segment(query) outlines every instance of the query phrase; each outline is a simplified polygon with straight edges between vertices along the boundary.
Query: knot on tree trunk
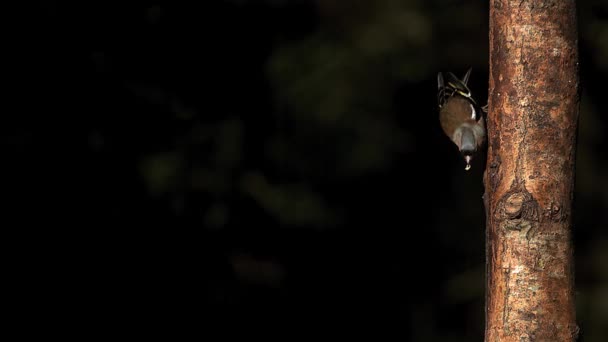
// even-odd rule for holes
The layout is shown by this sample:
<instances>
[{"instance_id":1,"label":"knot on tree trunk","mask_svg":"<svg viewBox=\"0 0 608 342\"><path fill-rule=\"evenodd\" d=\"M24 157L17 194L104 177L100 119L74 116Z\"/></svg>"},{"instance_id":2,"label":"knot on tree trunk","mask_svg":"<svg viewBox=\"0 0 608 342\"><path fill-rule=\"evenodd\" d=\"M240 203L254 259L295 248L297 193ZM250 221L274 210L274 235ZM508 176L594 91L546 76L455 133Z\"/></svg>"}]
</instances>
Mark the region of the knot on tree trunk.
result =
<instances>
[{"instance_id":1,"label":"knot on tree trunk","mask_svg":"<svg viewBox=\"0 0 608 342\"><path fill-rule=\"evenodd\" d=\"M517 220L521 219L531 221L538 221L538 204L531 194L526 190L524 186L521 186L506 193L497 204L495 217L499 220Z\"/></svg>"}]
</instances>

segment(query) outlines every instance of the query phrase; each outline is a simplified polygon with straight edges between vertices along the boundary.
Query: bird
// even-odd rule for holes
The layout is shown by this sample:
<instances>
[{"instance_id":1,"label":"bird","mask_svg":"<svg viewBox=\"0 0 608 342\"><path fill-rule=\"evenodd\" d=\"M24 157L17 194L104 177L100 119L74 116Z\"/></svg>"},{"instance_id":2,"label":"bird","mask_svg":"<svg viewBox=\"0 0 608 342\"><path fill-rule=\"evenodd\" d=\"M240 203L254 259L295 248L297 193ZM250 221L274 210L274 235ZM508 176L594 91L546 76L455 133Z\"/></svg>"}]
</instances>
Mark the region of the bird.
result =
<instances>
[{"instance_id":1,"label":"bird","mask_svg":"<svg viewBox=\"0 0 608 342\"><path fill-rule=\"evenodd\" d=\"M444 132L458 148L466 163L465 170L468 171L471 167L471 162L483 147L486 139L486 130L484 118L484 113L487 113L487 105L483 107L479 107L476 101L472 96L470 89L467 85L472 69L473 68L469 68L462 79L460 79L450 72L446 72L446 80L440 71L437 77L438 89L437 100L438 98L439 120L440 124Z\"/></svg>"}]
</instances>

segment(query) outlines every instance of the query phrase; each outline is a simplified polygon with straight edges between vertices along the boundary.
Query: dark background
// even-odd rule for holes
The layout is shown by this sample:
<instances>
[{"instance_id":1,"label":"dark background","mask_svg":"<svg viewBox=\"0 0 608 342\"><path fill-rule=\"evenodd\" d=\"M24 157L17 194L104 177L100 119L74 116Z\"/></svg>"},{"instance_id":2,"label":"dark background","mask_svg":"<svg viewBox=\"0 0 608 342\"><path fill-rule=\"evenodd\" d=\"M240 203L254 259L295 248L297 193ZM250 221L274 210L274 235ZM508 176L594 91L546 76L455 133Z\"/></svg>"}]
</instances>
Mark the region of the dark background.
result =
<instances>
[{"instance_id":1,"label":"dark background","mask_svg":"<svg viewBox=\"0 0 608 342\"><path fill-rule=\"evenodd\" d=\"M11 204L4 209L27 249L45 251L34 256L24 251L15 258L28 260L35 267L20 271L36 279L22 283L51 318L57 309L68 309L79 326L94 335L128 327L129 336L194 334L207 337L212 327L221 329L223 336L241 332L251 338L318 336L394 335L405 341L482 341L484 325L484 223L482 173L485 160L477 159L468 173L459 154L438 126L436 103L436 72L452 71L460 75L473 66L470 84L476 98L485 105L488 75L488 3L483 1L333 1L229 0L223 1L95 1L76 4L48 1L33 4L15 30L18 59L4 67L18 75L5 94L9 103L17 106L3 118L4 190ZM608 196L605 82L608 71L608 6L605 1L580 0L579 5L580 60L582 88L574 222L577 316L583 342L608 341Z\"/></svg>"}]
</instances>

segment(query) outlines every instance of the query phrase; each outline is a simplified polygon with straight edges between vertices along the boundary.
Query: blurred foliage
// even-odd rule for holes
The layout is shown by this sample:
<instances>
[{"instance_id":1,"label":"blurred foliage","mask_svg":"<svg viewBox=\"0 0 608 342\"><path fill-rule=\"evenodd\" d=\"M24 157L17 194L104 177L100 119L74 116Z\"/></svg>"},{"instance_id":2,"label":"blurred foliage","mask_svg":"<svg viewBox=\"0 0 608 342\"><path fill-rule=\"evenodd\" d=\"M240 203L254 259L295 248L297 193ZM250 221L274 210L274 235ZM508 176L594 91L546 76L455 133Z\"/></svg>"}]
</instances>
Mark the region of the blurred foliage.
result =
<instances>
[{"instance_id":1,"label":"blurred foliage","mask_svg":"<svg viewBox=\"0 0 608 342\"><path fill-rule=\"evenodd\" d=\"M459 156L437 126L436 99L436 72L473 70L471 85L477 97L487 96L488 3L456 0L302 1L269 0L227 0L192 4L156 1L124 4L80 4L77 20L63 4L49 2L42 6L41 51L65 51L54 40L65 33L59 24L73 19L86 37L64 64L84 64L70 89L71 100L83 113L74 122L83 126L78 133L86 136L86 157L77 159L86 166L87 219L106 217L110 226L133 221L135 241L156 235L177 254L192 252L171 266L186 274L202 272L210 280L203 285L215 318L237 326L256 323L266 328L268 320L296 331L329 327L336 331L365 329L390 333L411 341L480 341L483 332L484 258L484 214L480 198L482 159L466 174ZM578 314L583 342L608 341L608 262L608 187L607 128L605 92L608 69L608 6L605 0L580 0L579 5L582 95L577 167L575 230ZM24 146L38 135L23 130L6 136L7 144ZM32 90L45 95L64 74L52 75ZM39 70L61 70L55 63L47 62ZM199 259L212 266L199 271ZM166 238L176 231L178 243ZM127 232L114 233L122 240Z\"/></svg>"}]
</instances>

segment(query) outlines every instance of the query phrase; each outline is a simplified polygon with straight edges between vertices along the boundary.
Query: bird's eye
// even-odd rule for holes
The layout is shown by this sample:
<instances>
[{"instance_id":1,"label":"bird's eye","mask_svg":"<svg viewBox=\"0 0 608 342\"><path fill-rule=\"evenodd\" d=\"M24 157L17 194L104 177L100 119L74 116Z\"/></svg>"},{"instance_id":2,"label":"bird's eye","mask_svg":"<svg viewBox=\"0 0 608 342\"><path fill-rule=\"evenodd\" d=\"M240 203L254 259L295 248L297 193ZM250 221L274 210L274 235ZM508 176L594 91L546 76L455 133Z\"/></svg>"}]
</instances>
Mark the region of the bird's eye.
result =
<instances>
[{"instance_id":1,"label":"bird's eye","mask_svg":"<svg viewBox=\"0 0 608 342\"><path fill-rule=\"evenodd\" d=\"M461 151L461 152L463 156L472 156L474 155L476 151L473 149L466 148Z\"/></svg>"}]
</instances>

